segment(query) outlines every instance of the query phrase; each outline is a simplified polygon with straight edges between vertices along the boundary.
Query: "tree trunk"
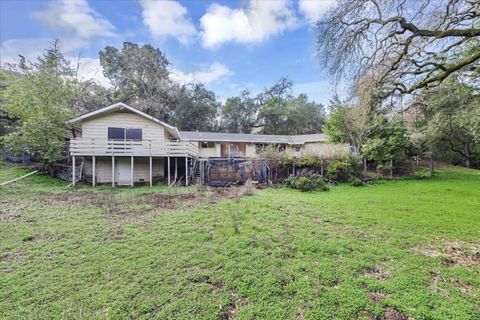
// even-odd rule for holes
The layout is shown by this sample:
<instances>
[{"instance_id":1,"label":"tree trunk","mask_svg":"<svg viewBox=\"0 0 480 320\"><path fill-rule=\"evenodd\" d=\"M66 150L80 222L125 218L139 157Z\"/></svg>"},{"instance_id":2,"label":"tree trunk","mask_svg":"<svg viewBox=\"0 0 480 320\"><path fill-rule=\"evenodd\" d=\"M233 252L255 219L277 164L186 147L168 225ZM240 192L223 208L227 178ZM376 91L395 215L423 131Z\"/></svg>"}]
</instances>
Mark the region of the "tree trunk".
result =
<instances>
[{"instance_id":1,"label":"tree trunk","mask_svg":"<svg viewBox=\"0 0 480 320\"><path fill-rule=\"evenodd\" d=\"M465 137L464 151L465 157L465 166L468 168L470 168L471 164L471 158L472 158L469 145L469 141L468 137Z\"/></svg>"}]
</instances>

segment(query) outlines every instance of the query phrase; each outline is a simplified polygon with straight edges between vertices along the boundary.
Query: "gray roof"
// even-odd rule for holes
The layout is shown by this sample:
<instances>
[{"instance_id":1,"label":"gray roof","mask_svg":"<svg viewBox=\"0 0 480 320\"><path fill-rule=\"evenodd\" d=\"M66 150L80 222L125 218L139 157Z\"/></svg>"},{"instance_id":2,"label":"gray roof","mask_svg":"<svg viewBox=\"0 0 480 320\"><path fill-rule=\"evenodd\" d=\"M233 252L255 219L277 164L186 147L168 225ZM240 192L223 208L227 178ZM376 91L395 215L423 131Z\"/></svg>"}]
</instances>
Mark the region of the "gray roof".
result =
<instances>
[{"instance_id":1,"label":"gray roof","mask_svg":"<svg viewBox=\"0 0 480 320\"><path fill-rule=\"evenodd\" d=\"M294 144L303 144L307 142L323 142L327 141L327 137L323 134L293 135L274 135L252 134L223 133L211 132L202 132L180 131L180 136L182 140L199 141L226 142L262 143Z\"/></svg>"}]
</instances>

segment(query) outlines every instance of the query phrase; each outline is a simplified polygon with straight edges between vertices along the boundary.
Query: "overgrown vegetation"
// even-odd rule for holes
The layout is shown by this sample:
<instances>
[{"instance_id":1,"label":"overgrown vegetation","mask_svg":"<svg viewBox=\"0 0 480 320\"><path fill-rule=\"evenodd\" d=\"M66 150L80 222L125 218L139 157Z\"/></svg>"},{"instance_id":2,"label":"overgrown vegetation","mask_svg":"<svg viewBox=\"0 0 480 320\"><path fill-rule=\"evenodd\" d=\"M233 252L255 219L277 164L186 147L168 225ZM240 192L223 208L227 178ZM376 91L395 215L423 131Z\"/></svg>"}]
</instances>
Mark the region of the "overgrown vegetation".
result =
<instances>
[{"instance_id":1,"label":"overgrown vegetation","mask_svg":"<svg viewBox=\"0 0 480 320\"><path fill-rule=\"evenodd\" d=\"M66 121L75 114L73 107L77 88L77 84L73 78L74 70L71 64L60 51L58 42L53 42L51 48L35 61L31 62L21 59L12 71L8 72L0 71L6 85L0 89L0 98L3 102L2 107L10 117L18 119L8 134L0 137L3 148L6 152L20 153L25 152L36 158L42 163L45 170L51 169L54 163L63 158L64 154L64 142L68 132Z\"/></svg>"},{"instance_id":2,"label":"overgrown vegetation","mask_svg":"<svg viewBox=\"0 0 480 320\"><path fill-rule=\"evenodd\" d=\"M328 191L328 187L323 179L320 175L315 174L310 176L301 176L297 177L291 176L286 180L286 185L291 188L300 190L301 191L311 191L315 190L324 191Z\"/></svg>"},{"instance_id":3,"label":"overgrown vegetation","mask_svg":"<svg viewBox=\"0 0 480 320\"><path fill-rule=\"evenodd\" d=\"M228 199L214 198L203 206L204 196L193 187L169 190L162 186L112 189L107 187L67 189L67 183L44 176L34 176L0 189L0 319L28 319L32 317L54 319L116 318L235 319L271 318L280 319L375 319L479 319L480 227L478 218L480 174L475 170L452 168L439 170L432 179L387 181L364 188L354 188L347 184L331 186L329 192L299 192L285 188L274 188L258 191L252 196ZM0 182L25 174L28 170L0 163Z\"/></svg>"}]
</instances>

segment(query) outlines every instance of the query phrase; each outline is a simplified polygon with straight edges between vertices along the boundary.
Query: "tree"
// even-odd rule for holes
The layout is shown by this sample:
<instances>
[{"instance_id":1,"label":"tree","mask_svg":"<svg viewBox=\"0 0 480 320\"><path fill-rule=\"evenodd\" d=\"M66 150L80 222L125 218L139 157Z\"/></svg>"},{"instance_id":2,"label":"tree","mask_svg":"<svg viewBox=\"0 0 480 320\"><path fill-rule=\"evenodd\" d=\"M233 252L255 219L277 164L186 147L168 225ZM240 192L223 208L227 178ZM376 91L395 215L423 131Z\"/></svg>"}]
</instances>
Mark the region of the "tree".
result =
<instances>
[{"instance_id":1,"label":"tree","mask_svg":"<svg viewBox=\"0 0 480 320\"><path fill-rule=\"evenodd\" d=\"M265 100L259 112L258 117L259 123L261 124L262 128L261 132L264 134L287 134L288 130L287 124L288 110L287 101L281 97L272 97Z\"/></svg>"},{"instance_id":2,"label":"tree","mask_svg":"<svg viewBox=\"0 0 480 320\"><path fill-rule=\"evenodd\" d=\"M220 126L223 131L234 133L251 133L256 121L257 105L254 100L250 95L248 91L244 91L239 95L241 96L228 98L223 106L222 105L220 116Z\"/></svg>"},{"instance_id":3,"label":"tree","mask_svg":"<svg viewBox=\"0 0 480 320\"><path fill-rule=\"evenodd\" d=\"M261 132L264 134L288 134L287 124L288 110L287 102L292 98L293 82L287 78L281 78L271 87L266 89L257 96L257 102L259 105L259 110L257 118L257 123L262 127Z\"/></svg>"},{"instance_id":4,"label":"tree","mask_svg":"<svg viewBox=\"0 0 480 320\"><path fill-rule=\"evenodd\" d=\"M181 89L177 105L175 109L174 122L177 127L182 130L193 131L212 131L216 129L216 121L219 104L214 93L206 89L203 85L197 84L188 87L184 85Z\"/></svg>"},{"instance_id":5,"label":"tree","mask_svg":"<svg viewBox=\"0 0 480 320\"><path fill-rule=\"evenodd\" d=\"M426 133L427 144L432 148L437 148L441 144L445 145L453 152L461 157L462 161L466 167L470 167L473 163L480 159L480 141L479 137L480 127L480 95L477 89L466 84L454 76L443 83L442 86L429 90L424 95L424 99L422 104L423 114L426 119L424 128Z\"/></svg>"},{"instance_id":6,"label":"tree","mask_svg":"<svg viewBox=\"0 0 480 320\"><path fill-rule=\"evenodd\" d=\"M169 62L163 52L149 44L141 46L129 42L125 42L121 50L114 47L108 46L102 51L100 51L100 62L103 68L104 74L110 81L113 87L113 100L124 102L145 112L160 119L167 121L173 112L172 107L175 103L172 99L172 90L173 84L169 77Z\"/></svg>"},{"instance_id":7,"label":"tree","mask_svg":"<svg viewBox=\"0 0 480 320\"><path fill-rule=\"evenodd\" d=\"M377 161L379 165L377 168L388 168L392 169L389 165L405 160L405 157L411 153L412 145L409 139L407 127L401 118L397 117L389 120L384 116L376 116L365 128L367 138L362 147L362 154L367 158Z\"/></svg>"},{"instance_id":8,"label":"tree","mask_svg":"<svg viewBox=\"0 0 480 320\"><path fill-rule=\"evenodd\" d=\"M297 97L293 96L293 82L286 78L281 78L278 82L271 87L266 89L256 97L259 105L259 110L257 118L257 122L262 128L262 133L267 134L308 134L321 132L324 121L324 112L323 105L310 101L306 94L301 94Z\"/></svg>"},{"instance_id":9,"label":"tree","mask_svg":"<svg viewBox=\"0 0 480 320\"><path fill-rule=\"evenodd\" d=\"M399 94L409 94L421 89L436 86L451 75L462 70L467 70L480 62L480 43L474 39L480 36L479 6L477 1L461 0L340 0L316 25L319 58L329 71L339 79L344 76L352 76L355 81L367 75L374 77L375 81L380 84L382 91L379 95L383 98ZM474 46L468 55L458 58L458 53L470 46Z\"/></svg>"},{"instance_id":10,"label":"tree","mask_svg":"<svg viewBox=\"0 0 480 320\"><path fill-rule=\"evenodd\" d=\"M84 113L88 112L93 111L106 106L110 104L114 103L112 96L112 91L108 88L101 86L91 79L81 82L77 82L76 90L75 107L80 113Z\"/></svg>"},{"instance_id":11,"label":"tree","mask_svg":"<svg viewBox=\"0 0 480 320\"><path fill-rule=\"evenodd\" d=\"M24 151L41 160L44 169L51 169L54 163L63 158L65 138L68 134L68 126L65 122L74 115L75 111L73 107L75 94L74 71L69 61L61 53L58 41L54 41L49 49L34 62L28 62L22 57L17 65L13 66L13 72L2 71L7 83L1 90L0 98L3 102L3 107L10 116L18 119L15 126L11 132L3 137L2 141L6 150L15 152Z\"/></svg>"},{"instance_id":12,"label":"tree","mask_svg":"<svg viewBox=\"0 0 480 320\"><path fill-rule=\"evenodd\" d=\"M340 100L338 96L334 96L329 105L329 114L324 125L323 130L327 135L330 141L336 143L347 143L353 147L356 151L361 151L365 136L365 132L364 127L368 120L366 113L360 106L352 106Z\"/></svg>"},{"instance_id":13,"label":"tree","mask_svg":"<svg viewBox=\"0 0 480 320\"><path fill-rule=\"evenodd\" d=\"M290 134L312 134L322 132L322 129L325 123L325 112L323 104L318 104L312 101L308 101L308 98L306 94L300 94L299 96L290 100L287 104L289 110L287 116L287 127Z\"/></svg>"}]
</instances>

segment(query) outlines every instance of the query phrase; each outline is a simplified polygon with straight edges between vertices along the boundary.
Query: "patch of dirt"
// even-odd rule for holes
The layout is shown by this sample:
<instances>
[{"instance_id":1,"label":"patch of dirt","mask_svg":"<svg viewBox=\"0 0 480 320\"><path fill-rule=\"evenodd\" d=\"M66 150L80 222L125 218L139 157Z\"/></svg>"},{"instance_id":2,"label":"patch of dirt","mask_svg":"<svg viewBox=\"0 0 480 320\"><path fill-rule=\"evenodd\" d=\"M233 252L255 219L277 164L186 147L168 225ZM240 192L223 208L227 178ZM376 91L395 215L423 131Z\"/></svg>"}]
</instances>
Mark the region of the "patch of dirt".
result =
<instances>
[{"instance_id":1,"label":"patch of dirt","mask_svg":"<svg viewBox=\"0 0 480 320\"><path fill-rule=\"evenodd\" d=\"M409 317L402 312L392 308L386 308L384 311L384 316L385 320L414 320L413 318Z\"/></svg>"},{"instance_id":2,"label":"patch of dirt","mask_svg":"<svg viewBox=\"0 0 480 320\"><path fill-rule=\"evenodd\" d=\"M389 272L387 270L380 266L374 266L373 268L363 271L359 274L362 276L371 277L380 280L385 280L389 278L390 276Z\"/></svg>"},{"instance_id":3,"label":"patch of dirt","mask_svg":"<svg viewBox=\"0 0 480 320\"><path fill-rule=\"evenodd\" d=\"M136 221L144 223L155 214L187 208L191 209L207 203L215 203L221 200L233 198L252 194L255 188L251 186L237 186L239 187L221 188L199 188L198 191L190 192L182 192L182 189L171 189L167 192L147 192L138 194L113 191L102 191L98 192L90 191L70 190L64 193L56 194L45 192L35 193L35 200L26 201L25 203L16 203L12 201L0 201L0 222L16 220L21 219L24 211L31 209L60 205L67 206L70 208L97 208L103 211L107 216L115 219L117 223L121 224Z\"/></svg>"},{"instance_id":4,"label":"patch of dirt","mask_svg":"<svg viewBox=\"0 0 480 320\"><path fill-rule=\"evenodd\" d=\"M373 313L369 311L362 311L358 314L358 318L366 318L370 320L380 320L380 317L377 316Z\"/></svg>"},{"instance_id":5,"label":"patch of dirt","mask_svg":"<svg viewBox=\"0 0 480 320\"><path fill-rule=\"evenodd\" d=\"M375 292L369 292L368 294L368 298L373 301L373 302L377 304L381 303L381 302L386 295L382 292L378 291L373 291Z\"/></svg>"},{"instance_id":6,"label":"patch of dirt","mask_svg":"<svg viewBox=\"0 0 480 320\"><path fill-rule=\"evenodd\" d=\"M426 246L420 245L413 248L413 251L432 258L440 258L443 264L449 266L459 266L468 267L476 265L480 265L480 243L476 242L469 242L444 239L437 245L430 245Z\"/></svg>"},{"instance_id":7,"label":"patch of dirt","mask_svg":"<svg viewBox=\"0 0 480 320\"><path fill-rule=\"evenodd\" d=\"M296 320L304 320L304 309L300 307L298 307L296 313Z\"/></svg>"},{"instance_id":8,"label":"patch of dirt","mask_svg":"<svg viewBox=\"0 0 480 320\"><path fill-rule=\"evenodd\" d=\"M36 202L22 202L0 201L0 223L12 221L16 221L22 217L22 213L27 210L36 206Z\"/></svg>"},{"instance_id":9,"label":"patch of dirt","mask_svg":"<svg viewBox=\"0 0 480 320\"><path fill-rule=\"evenodd\" d=\"M0 260L10 261L17 262L22 260L26 257L26 253L22 251L17 251L19 252L9 252L1 256L0 255Z\"/></svg>"},{"instance_id":10,"label":"patch of dirt","mask_svg":"<svg viewBox=\"0 0 480 320\"><path fill-rule=\"evenodd\" d=\"M430 290L434 292L442 292L448 294L449 294L448 290L441 288L442 284L450 284L454 286L460 291L465 293L466 292L471 292L475 290L473 286L462 281L457 279L446 279L441 276L441 275L434 273L432 275L432 282L430 286Z\"/></svg>"}]
</instances>

